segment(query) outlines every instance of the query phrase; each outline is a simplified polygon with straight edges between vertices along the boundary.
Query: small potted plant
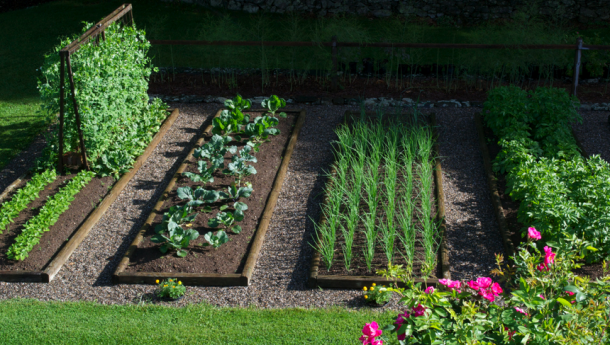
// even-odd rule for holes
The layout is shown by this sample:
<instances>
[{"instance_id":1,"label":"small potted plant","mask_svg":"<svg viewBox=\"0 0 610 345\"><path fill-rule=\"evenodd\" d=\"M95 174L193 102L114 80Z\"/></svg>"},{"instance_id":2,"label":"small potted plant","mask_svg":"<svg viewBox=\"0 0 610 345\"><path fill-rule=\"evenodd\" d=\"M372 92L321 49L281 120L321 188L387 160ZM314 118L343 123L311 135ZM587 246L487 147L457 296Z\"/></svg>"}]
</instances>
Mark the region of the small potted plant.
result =
<instances>
[{"instance_id":1,"label":"small potted plant","mask_svg":"<svg viewBox=\"0 0 610 345\"><path fill-rule=\"evenodd\" d=\"M158 288L156 292L156 296L162 300L175 301L182 299L184 296L186 289L182 282L176 279L169 279L162 281L156 280L157 285L158 283Z\"/></svg>"},{"instance_id":2,"label":"small potted plant","mask_svg":"<svg viewBox=\"0 0 610 345\"><path fill-rule=\"evenodd\" d=\"M371 306L376 307L382 307L387 304L390 300L392 296L392 291L386 288L385 285L381 287L377 287L377 286L374 282L370 288L364 287L363 292L365 302Z\"/></svg>"}]
</instances>

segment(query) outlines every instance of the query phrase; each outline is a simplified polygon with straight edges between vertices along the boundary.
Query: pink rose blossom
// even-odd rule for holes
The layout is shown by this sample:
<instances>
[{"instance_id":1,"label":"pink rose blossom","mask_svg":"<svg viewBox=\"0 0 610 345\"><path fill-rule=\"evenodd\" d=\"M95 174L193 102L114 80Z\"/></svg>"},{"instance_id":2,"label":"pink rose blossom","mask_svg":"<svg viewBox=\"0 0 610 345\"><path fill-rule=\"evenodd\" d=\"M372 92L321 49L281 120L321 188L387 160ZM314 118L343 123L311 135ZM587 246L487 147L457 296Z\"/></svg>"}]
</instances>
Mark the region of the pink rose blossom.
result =
<instances>
[{"instance_id":1,"label":"pink rose blossom","mask_svg":"<svg viewBox=\"0 0 610 345\"><path fill-rule=\"evenodd\" d=\"M556 255L556 254L552 252L552 248L547 246L544 247L545 255L544 264L547 265L552 264L554 263L554 259Z\"/></svg>"},{"instance_id":2,"label":"pink rose blossom","mask_svg":"<svg viewBox=\"0 0 610 345\"><path fill-rule=\"evenodd\" d=\"M515 307L514 309L520 313L525 315L528 316L528 313L524 310L521 308Z\"/></svg>"},{"instance_id":3,"label":"pink rose blossom","mask_svg":"<svg viewBox=\"0 0 610 345\"><path fill-rule=\"evenodd\" d=\"M407 311L406 310L403 314L399 314L395 322L398 328L406 321L406 319L410 317L410 313Z\"/></svg>"},{"instance_id":4,"label":"pink rose blossom","mask_svg":"<svg viewBox=\"0 0 610 345\"><path fill-rule=\"evenodd\" d=\"M425 312L426 308L420 304L416 307L414 307L412 308L413 312L413 316L416 317L423 316Z\"/></svg>"},{"instance_id":5,"label":"pink rose blossom","mask_svg":"<svg viewBox=\"0 0 610 345\"><path fill-rule=\"evenodd\" d=\"M549 268L546 264L541 264L536 267L538 269L536 270L543 271L548 271L550 270L550 266Z\"/></svg>"},{"instance_id":6,"label":"pink rose blossom","mask_svg":"<svg viewBox=\"0 0 610 345\"><path fill-rule=\"evenodd\" d=\"M491 302L495 301L495 297L491 290L487 289L480 289L479 291L479 295L480 295Z\"/></svg>"},{"instance_id":7,"label":"pink rose blossom","mask_svg":"<svg viewBox=\"0 0 610 345\"><path fill-rule=\"evenodd\" d=\"M540 232L539 232L533 227L529 227L528 230L528 238L531 239L535 240L539 240L542 238Z\"/></svg>"},{"instance_id":8,"label":"pink rose blossom","mask_svg":"<svg viewBox=\"0 0 610 345\"><path fill-rule=\"evenodd\" d=\"M452 290L456 290L458 293L462 291L460 290L461 286L461 282L459 281L453 281L449 279L440 279L439 282L440 284L445 285L448 289Z\"/></svg>"},{"instance_id":9,"label":"pink rose blossom","mask_svg":"<svg viewBox=\"0 0 610 345\"><path fill-rule=\"evenodd\" d=\"M540 294L539 297L544 300L545 300L545 298L543 294Z\"/></svg>"},{"instance_id":10,"label":"pink rose blossom","mask_svg":"<svg viewBox=\"0 0 610 345\"><path fill-rule=\"evenodd\" d=\"M479 286L477 282L473 281L470 281L467 283L470 288L476 291L478 291L480 287Z\"/></svg>"},{"instance_id":11,"label":"pink rose blossom","mask_svg":"<svg viewBox=\"0 0 610 345\"><path fill-rule=\"evenodd\" d=\"M374 321L370 323L366 323L362 330L363 335L359 339L362 343L363 345L370 344L374 344L375 338L381 335L382 334L382 330L380 330L378 324Z\"/></svg>"},{"instance_id":12,"label":"pink rose blossom","mask_svg":"<svg viewBox=\"0 0 610 345\"><path fill-rule=\"evenodd\" d=\"M427 294L431 294L434 293L435 290L433 286L429 286L431 287L426 288L424 292Z\"/></svg>"},{"instance_id":13,"label":"pink rose blossom","mask_svg":"<svg viewBox=\"0 0 610 345\"><path fill-rule=\"evenodd\" d=\"M491 286L492 282L492 279L487 277L479 277L476 282L480 288L484 288L485 289Z\"/></svg>"},{"instance_id":14,"label":"pink rose blossom","mask_svg":"<svg viewBox=\"0 0 610 345\"><path fill-rule=\"evenodd\" d=\"M569 296L573 296L575 293L570 291L565 291ZM576 302L573 300L570 302L573 304Z\"/></svg>"},{"instance_id":15,"label":"pink rose blossom","mask_svg":"<svg viewBox=\"0 0 610 345\"><path fill-rule=\"evenodd\" d=\"M371 343L371 345L383 345L383 340L379 339L381 340L373 340Z\"/></svg>"},{"instance_id":16,"label":"pink rose blossom","mask_svg":"<svg viewBox=\"0 0 610 345\"><path fill-rule=\"evenodd\" d=\"M495 296L496 296L504 292L500 285L496 282L494 283L493 284L491 288L492 292Z\"/></svg>"}]
</instances>

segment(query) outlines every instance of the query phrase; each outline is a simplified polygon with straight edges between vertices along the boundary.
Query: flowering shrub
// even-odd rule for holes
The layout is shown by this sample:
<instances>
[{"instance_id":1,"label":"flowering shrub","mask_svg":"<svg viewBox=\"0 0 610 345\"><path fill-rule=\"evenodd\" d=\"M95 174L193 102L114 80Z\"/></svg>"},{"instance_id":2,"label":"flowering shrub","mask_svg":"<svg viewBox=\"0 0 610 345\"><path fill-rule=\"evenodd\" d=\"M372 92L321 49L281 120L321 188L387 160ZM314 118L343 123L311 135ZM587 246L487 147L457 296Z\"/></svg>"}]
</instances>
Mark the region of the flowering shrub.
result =
<instances>
[{"instance_id":1,"label":"flowering shrub","mask_svg":"<svg viewBox=\"0 0 610 345\"><path fill-rule=\"evenodd\" d=\"M492 271L506 287L506 291L490 277L482 277L466 282L441 279L436 289L415 284L404 278L406 289L393 289L402 296L401 301L406 309L398 315L394 323L383 328L376 336L387 343L413 344L610 344L610 276L593 282L586 278L576 276L570 271L577 266L573 261L579 258L578 249L573 252L556 251L550 242L540 251L537 246L540 235L533 227L528 230L529 241L521 246L511 265L505 264L501 255L497 256L498 269Z\"/></svg>"},{"instance_id":2,"label":"flowering shrub","mask_svg":"<svg viewBox=\"0 0 610 345\"><path fill-rule=\"evenodd\" d=\"M364 287L363 290L364 297L366 302L369 303L383 304L387 303L392 298L393 290L384 286L378 288L374 282L370 288Z\"/></svg>"}]
</instances>

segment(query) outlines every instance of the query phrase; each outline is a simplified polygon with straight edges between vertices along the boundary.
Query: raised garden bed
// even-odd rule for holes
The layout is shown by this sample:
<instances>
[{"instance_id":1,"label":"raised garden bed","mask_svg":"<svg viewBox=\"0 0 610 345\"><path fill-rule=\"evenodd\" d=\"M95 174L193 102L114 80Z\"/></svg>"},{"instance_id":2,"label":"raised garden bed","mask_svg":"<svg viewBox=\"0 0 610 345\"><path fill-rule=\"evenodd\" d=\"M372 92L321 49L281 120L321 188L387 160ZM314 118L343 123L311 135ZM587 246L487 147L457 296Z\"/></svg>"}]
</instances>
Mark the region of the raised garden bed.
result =
<instances>
[{"instance_id":1,"label":"raised garden bed","mask_svg":"<svg viewBox=\"0 0 610 345\"><path fill-rule=\"evenodd\" d=\"M111 177L94 177L77 193L68 210L62 213L55 224L41 236L39 243L33 248L26 259L21 261L12 260L7 257L7 252L18 236L22 231L24 224L30 219L38 214L46 203L47 197L56 195L60 188L64 188L77 174L72 174L56 177L54 181L46 185L32 202L28 203L27 208L20 212L0 235L0 281L23 282L50 282L64 265L74 251L86 237L89 232L104 214L150 155L175 121L179 114L179 109L174 109L164 122L146 149L136 160L132 169L116 181ZM31 180L33 176L22 176L8 186L0 196L0 202L6 203L24 186Z\"/></svg>"},{"instance_id":2,"label":"raised garden bed","mask_svg":"<svg viewBox=\"0 0 610 345\"><path fill-rule=\"evenodd\" d=\"M329 241L320 229L328 224L330 218L323 210L318 226L316 241L317 248L312 259L308 287L358 289L376 283L380 285L389 284L393 282L376 274L376 270L388 268L388 248L393 248L392 265L401 265L408 270L412 266L412 274L414 282L425 282L434 286L442 278L450 279L449 264L445 241L445 213L441 166L438 154L438 144L434 140L430 152L430 169L419 175L418 160L413 161L414 188L409 193L404 190L407 177L402 166L398 165L396 196L380 200L375 212L376 216L375 226L367 226L366 215L373 214L370 206L376 203L363 196L377 194L384 195L388 193L384 188L375 193L368 193L367 187L364 183L360 201L354 204L361 214L365 214L364 218L356 221L357 225L351 236L353 243L349 246L352 250L349 268L346 264L346 238L350 238L349 231L337 230L336 242L328 255L322 255L321 243ZM422 224L423 214L421 210L422 200L418 199L421 192L421 176L429 176L432 192L428 201L431 209L430 218L437 227L439 239L436 244L437 258L429 269L430 273L426 279L420 278L425 252L422 239L423 233L414 229L426 227ZM398 233L403 227L398 214L402 210L399 199L406 205L406 199L413 203L414 209L408 213L412 215L413 240L405 242L413 243L414 253L411 266L399 248L401 244L397 235L386 235L392 233L379 230L384 226L388 229L394 229ZM326 187L327 192L322 205L324 211L330 202L332 186L338 180L336 162L330 173L332 177ZM425 117L415 122L423 124L422 128L431 128L431 137L436 138L436 119L433 113L429 118ZM367 254L362 253L368 249L367 229L378 229L374 236L374 254L367 259ZM347 110L344 117L344 122L349 129L361 115ZM341 221L343 229L350 228L347 222L351 206L346 204L339 207L339 213L345 216L345 224ZM396 207L387 207L396 210L395 218L385 211L388 200L396 200ZM384 162L384 167L378 165L380 176L379 185L387 184L383 174L388 174ZM392 116L403 124L409 123L411 115L403 113L403 117ZM365 121L373 121L378 114L367 113ZM381 243L389 243L384 239L395 237L394 245L386 245ZM393 226L386 220L390 218L397 220ZM386 115L382 122L384 127L390 117ZM400 199L403 194L410 194L410 198ZM334 257L329 268L329 256ZM383 162L394 160L385 157ZM398 148L400 155L405 153Z\"/></svg>"},{"instance_id":3,"label":"raised garden bed","mask_svg":"<svg viewBox=\"0 0 610 345\"><path fill-rule=\"evenodd\" d=\"M515 248L526 240L521 234L527 226L518 220L518 212L521 203L512 199L506 192L507 188L507 173L494 173L492 163L496 156L500 152L501 148L498 144L498 140L491 129L485 125L480 113L475 113L475 119L483 160L488 182L489 189L503 242L506 255L511 256L515 254ZM594 279L602 276L603 272L601 263L584 265L574 273L581 275L587 275ZM572 130L572 134L584 157L588 157L587 153L582 146L574 132Z\"/></svg>"},{"instance_id":4,"label":"raised garden bed","mask_svg":"<svg viewBox=\"0 0 610 345\"><path fill-rule=\"evenodd\" d=\"M162 223L164 214L173 206L178 206L185 203L178 195L178 187L192 187L193 191L197 185L184 172L197 173L198 167L194 154L195 150L211 140L213 125L208 126L177 171L129 248L113 275L113 283L155 284L157 279L176 278L188 285L219 286L247 286L250 280L285 177L290 159L305 119L305 112L300 110L286 111L288 118L280 120L277 128L281 131L278 135L270 136L268 141L261 143L259 152L253 153L257 160L252 166L256 168L257 174L245 177L242 183L250 182L253 191L250 196L241 198L248 206L243 219L239 224L242 230L238 233L226 232L230 240L216 248L201 245L206 243L205 235L214 233L216 229L210 227L208 222L222 206L221 202L209 203L209 210L197 213L195 219L182 226L196 231L201 235L189 243L186 256L180 258L174 250L163 254L158 243L153 242L156 226ZM217 170L214 174L214 182L204 184L205 189L219 192L226 191L233 179ZM226 145L236 145L240 151L245 145L244 141L233 140ZM264 110L251 110L246 113L254 115L262 114ZM225 163L229 163L230 154L226 153L224 157ZM219 110L215 117L219 117L222 110Z\"/></svg>"}]
</instances>

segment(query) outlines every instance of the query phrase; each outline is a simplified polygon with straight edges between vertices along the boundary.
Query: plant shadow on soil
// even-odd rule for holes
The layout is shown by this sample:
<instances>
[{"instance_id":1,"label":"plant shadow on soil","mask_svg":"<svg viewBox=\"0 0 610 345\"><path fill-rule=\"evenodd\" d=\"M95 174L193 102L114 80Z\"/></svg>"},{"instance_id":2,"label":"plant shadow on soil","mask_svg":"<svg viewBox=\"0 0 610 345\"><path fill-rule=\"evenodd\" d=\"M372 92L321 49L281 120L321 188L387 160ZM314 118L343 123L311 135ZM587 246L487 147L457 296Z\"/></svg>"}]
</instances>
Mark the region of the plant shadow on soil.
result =
<instances>
[{"instance_id":1,"label":"plant shadow on soil","mask_svg":"<svg viewBox=\"0 0 610 345\"><path fill-rule=\"evenodd\" d=\"M134 200L133 204L139 206L139 214L134 214L131 219L134 223L129 231L127 236L124 236L121 244L110 258L93 284L93 286L112 286L112 276L118 265L137 234L141 229L152 209L165 189L167 185L193 146L203 133L204 129L212 122L213 112L202 124L197 130L180 128L182 130L194 135L190 140L173 144L183 149L170 155L178 157L178 158L167 171L164 178L161 182L143 181L137 184L134 188L139 189L150 190L155 189L154 194L146 200L138 201Z\"/></svg>"}]
</instances>

